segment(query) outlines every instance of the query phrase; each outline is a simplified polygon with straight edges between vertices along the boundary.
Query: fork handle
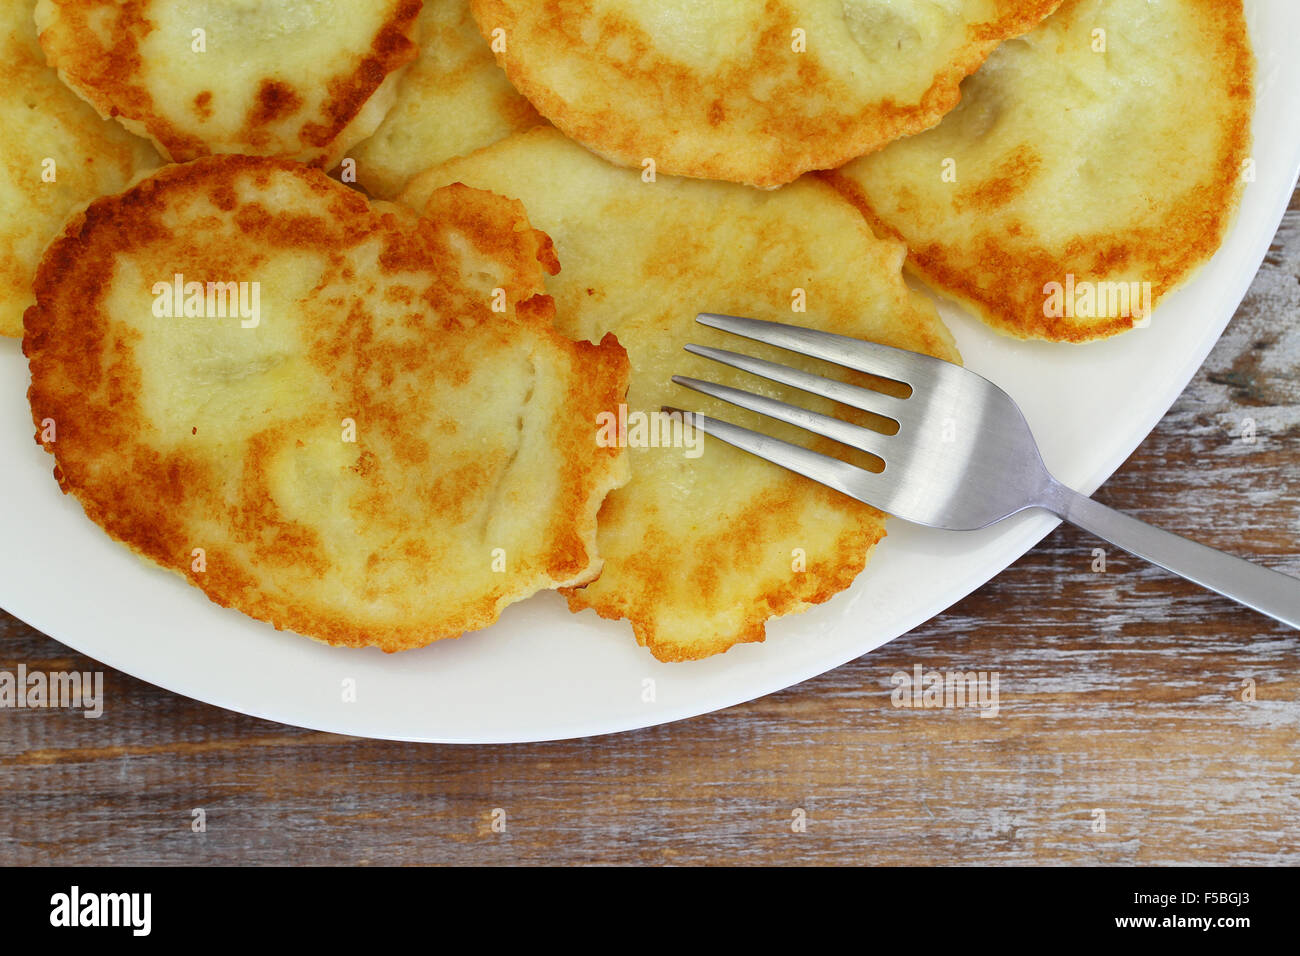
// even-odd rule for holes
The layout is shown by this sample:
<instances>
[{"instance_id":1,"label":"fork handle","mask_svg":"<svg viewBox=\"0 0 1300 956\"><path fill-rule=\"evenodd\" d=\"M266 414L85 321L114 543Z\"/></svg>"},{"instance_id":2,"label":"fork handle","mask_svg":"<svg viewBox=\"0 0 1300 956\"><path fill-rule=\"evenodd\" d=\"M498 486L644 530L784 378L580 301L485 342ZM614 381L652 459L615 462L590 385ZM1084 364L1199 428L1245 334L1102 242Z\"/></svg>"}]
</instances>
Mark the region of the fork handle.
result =
<instances>
[{"instance_id":1,"label":"fork handle","mask_svg":"<svg viewBox=\"0 0 1300 956\"><path fill-rule=\"evenodd\" d=\"M1233 556L1155 527L1105 506L1054 481L1043 507L1065 520L1131 553L1295 628L1300 629L1300 580Z\"/></svg>"}]
</instances>

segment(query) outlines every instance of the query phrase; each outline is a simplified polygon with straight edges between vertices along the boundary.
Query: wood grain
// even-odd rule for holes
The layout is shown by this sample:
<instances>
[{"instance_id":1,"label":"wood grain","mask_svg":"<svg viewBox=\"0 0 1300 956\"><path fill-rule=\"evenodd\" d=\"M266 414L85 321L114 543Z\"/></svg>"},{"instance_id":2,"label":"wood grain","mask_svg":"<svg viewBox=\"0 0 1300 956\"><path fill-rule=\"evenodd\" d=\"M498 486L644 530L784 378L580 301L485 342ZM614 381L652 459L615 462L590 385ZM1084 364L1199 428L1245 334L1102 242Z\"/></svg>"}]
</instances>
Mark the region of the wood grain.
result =
<instances>
[{"instance_id":1,"label":"wood grain","mask_svg":"<svg viewBox=\"0 0 1300 956\"><path fill-rule=\"evenodd\" d=\"M940 617L873 654L785 692L686 723L604 738L511 747L441 747L358 740L283 727L198 704L110 671L105 680L117 718L93 721L59 710L0 712L0 863L796 863L1300 863L1300 636L1110 548L1105 572L1093 571L1095 540L1064 527L994 581ZM1300 576L1300 198L1299 194L1240 312L1198 375L1154 433L1099 493L1100 501ZM891 674L914 666L999 672L1000 714L985 720L973 709L901 709L891 706ZM83 669L97 666L7 616L0 618L0 668ZM193 833L191 810L205 809L207 832ZM491 826L496 808L505 811L504 833ZM806 832L792 828L797 809L806 813ZM1254 681L1255 700L1242 700L1245 680ZM1254 421L1255 441L1242 438L1245 420Z\"/></svg>"}]
</instances>

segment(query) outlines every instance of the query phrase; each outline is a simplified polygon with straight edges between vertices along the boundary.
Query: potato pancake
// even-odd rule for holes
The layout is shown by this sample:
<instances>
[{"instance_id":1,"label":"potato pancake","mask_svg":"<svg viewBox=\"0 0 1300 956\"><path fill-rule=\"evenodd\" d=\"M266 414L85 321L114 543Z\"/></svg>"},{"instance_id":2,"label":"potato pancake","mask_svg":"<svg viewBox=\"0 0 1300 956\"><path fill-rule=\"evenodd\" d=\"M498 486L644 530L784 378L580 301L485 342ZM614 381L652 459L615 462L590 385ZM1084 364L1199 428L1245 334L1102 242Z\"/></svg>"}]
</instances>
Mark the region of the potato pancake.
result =
<instances>
[{"instance_id":1,"label":"potato pancake","mask_svg":"<svg viewBox=\"0 0 1300 956\"><path fill-rule=\"evenodd\" d=\"M511 81L546 118L571 137L616 163L636 167L652 159L661 173L731 181L766 187L790 182L807 170L831 168L934 124L959 101L958 86L1003 39L1029 30L1060 4L1061 0L665 0L648 4L637 0L470 0L475 17Z\"/></svg>"},{"instance_id":2,"label":"potato pancake","mask_svg":"<svg viewBox=\"0 0 1300 956\"><path fill-rule=\"evenodd\" d=\"M487 626L509 604L545 588L585 583L601 570L595 547L596 513L606 493L626 479L626 456L595 441L598 416L623 401L629 369L617 342L576 343L554 330L552 301L542 293L544 269L556 267L550 242L530 226L518 202L459 185L432 194L423 218L400 206L374 202L304 165L268 158L221 156L166 168L120 195L96 201L51 245L39 270L23 343L33 376L29 394L38 440L55 456L57 480L111 536L202 589L214 602L327 643L401 650Z\"/></svg>"},{"instance_id":3,"label":"potato pancake","mask_svg":"<svg viewBox=\"0 0 1300 956\"><path fill-rule=\"evenodd\" d=\"M1035 31L1003 45L963 87L963 102L935 128L856 161L828 178L861 208L878 230L908 244L910 269L938 291L967 307L995 329L1018 338L1079 342L1113 335L1145 323L1156 303L1212 256L1225 236L1251 168L1250 152L1254 64L1240 0L1070 0Z\"/></svg>"},{"instance_id":4,"label":"potato pancake","mask_svg":"<svg viewBox=\"0 0 1300 956\"><path fill-rule=\"evenodd\" d=\"M330 168L351 147L373 133L394 102L402 68L416 58L415 26L422 0L233 0L217 3L206 0L38 0L36 20L45 54L64 81L105 117L115 117L130 130L152 139L166 157L179 162L218 153L283 156Z\"/></svg>"},{"instance_id":5,"label":"potato pancake","mask_svg":"<svg viewBox=\"0 0 1300 956\"><path fill-rule=\"evenodd\" d=\"M885 532L882 513L659 415L664 404L703 412L869 466L870 460L825 440L686 390L669 382L674 372L719 381L887 429L885 422L704 360L682 351L688 341L728 348L847 378L850 373L702 327L693 320L703 310L789 321L957 360L955 346L929 300L907 288L901 276L902 245L875 238L857 211L823 183L807 179L777 191L761 191L734 184L658 176L653 182L595 156L550 127L542 126L416 176L400 198L420 210L447 184L459 182L522 200L531 221L553 238L562 269L547 281L562 332L593 342L613 331L629 353L633 376L617 427L631 457L632 481L610 495L599 515L597 545L606 565L599 580L569 592L570 608L631 620L637 640L664 661L702 658L765 636L765 621L827 600L850 585Z\"/></svg>"},{"instance_id":6,"label":"potato pancake","mask_svg":"<svg viewBox=\"0 0 1300 956\"><path fill-rule=\"evenodd\" d=\"M357 162L357 181L373 195L388 200L397 194L412 175L454 157L467 154L507 136L545 122L528 101L512 87L480 33L470 13L468 0L426 0L419 22L420 55L400 79L395 105L373 135L348 153Z\"/></svg>"},{"instance_id":7,"label":"potato pancake","mask_svg":"<svg viewBox=\"0 0 1300 956\"><path fill-rule=\"evenodd\" d=\"M118 123L103 119L60 81L55 71L47 66L38 41L33 12L36 0L12 0L0 10L0 140L5 144L0 157L0 335L21 337L23 312L34 300L31 291L33 277L43 251L71 215L94 198L123 190L137 174L153 169L162 161L148 142L125 131Z\"/></svg>"}]
</instances>

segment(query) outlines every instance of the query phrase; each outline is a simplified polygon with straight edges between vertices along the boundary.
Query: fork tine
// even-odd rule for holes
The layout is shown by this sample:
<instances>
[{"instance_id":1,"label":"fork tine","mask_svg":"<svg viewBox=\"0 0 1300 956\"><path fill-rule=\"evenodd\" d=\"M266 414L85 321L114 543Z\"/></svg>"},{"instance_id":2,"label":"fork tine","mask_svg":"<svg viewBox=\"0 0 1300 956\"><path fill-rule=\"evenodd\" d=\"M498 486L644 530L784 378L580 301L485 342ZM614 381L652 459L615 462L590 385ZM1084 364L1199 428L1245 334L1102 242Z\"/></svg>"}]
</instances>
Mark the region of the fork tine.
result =
<instances>
[{"instance_id":1,"label":"fork tine","mask_svg":"<svg viewBox=\"0 0 1300 956\"><path fill-rule=\"evenodd\" d=\"M782 323L711 313L699 313L696 319L700 324L871 374L912 384L930 368L930 364L942 361L932 357L867 341Z\"/></svg>"},{"instance_id":2,"label":"fork tine","mask_svg":"<svg viewBox=\"0 0 1300 956\"><path fill-rule=\"evenodd\" d=\"M671 380L677 384L772 418L785 422L884 458L883 446L889 439L881 433L763 396L727 386L688 377L674 375Z\"/></svg>"},{"instance_id":3,"label":"fork tine","mask_svg":"<svg viewBox=\"0 0 1300 956\"><path fill-rule=\"evenodd\" d=\"M694 426L709 435L779 466L802 475L865 503L872 504L864 495L869 492L869 483L882 477L831 457L814 452L800 446L697 413L685 412L665 405L662 410L687 415Z\"/></svg>"},{"instance_id":4,"label":"fork tine","mask_svg":"<svg viewBox=\"0 0 1300 956\"><path fill-rule=\"evenodd\" d=\"M735 352L706 346L687 344L684 348L689 352L773 381L853 407L901 421L905 411L907 400L820 376L787 366Z\"/></svg>"}]
</instances>

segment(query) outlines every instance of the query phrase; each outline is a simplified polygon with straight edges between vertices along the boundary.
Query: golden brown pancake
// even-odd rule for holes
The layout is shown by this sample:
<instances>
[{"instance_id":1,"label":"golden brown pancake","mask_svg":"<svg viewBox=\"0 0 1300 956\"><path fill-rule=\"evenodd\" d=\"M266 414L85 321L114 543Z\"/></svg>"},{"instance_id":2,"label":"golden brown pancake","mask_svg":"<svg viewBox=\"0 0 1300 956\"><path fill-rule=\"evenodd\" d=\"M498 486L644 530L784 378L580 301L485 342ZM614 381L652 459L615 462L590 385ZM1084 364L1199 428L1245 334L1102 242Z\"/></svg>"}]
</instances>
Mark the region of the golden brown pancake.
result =
<instances>
[{"instance_id":1,"label":"golden brown pancake","mask_svg":"<svg viewBox=\"0 0 1300 956\"><path fill-rule=\"evenodd\" d=\"M455 156L464 155L511 134L545 122L527 101L511 86L471 17L468 0L426 0L419 22L420 55L402 76L394 107L373 135L348 154L357 161L357 179L374 197L393 198L412 175Z\"/></svg>"},{"instance_id":2,"label":"golden brown pancake","mask_svg":"<svg viewBox=\"0 0 1300 956\"><path fill-rule=\"evenodd\" d=\"M393 103L401 69L417 56L414 31L421 0L233 0L221 3L199 0L38 0L36 15L42 47L63 80L106 117L117 117L129 130L151 138L165 155L178 162L220 152L284 156L330 168L352 145L372 134Z\"/></svg>"},{"instance_id":3,"label":"golden brown pancake","mask_svg":"<svg viewBox=\"0 0 1300 956\"><path fill-rule=\"evenodd\" d=\"M522 199L531 221L553 238L562 269L547 281L562 332L593 341L613 331L628 351L633 370L624 415L633 479L610 495L600 513L597 542L606 567L598 581L570 592L570 607L631 620L637 640L663 661L689 660L719 653L740 642L763 640L766 620L822 603L851 584L884 532L884 515L867 506L678 424L675 429L653 416L665 405L699 411L846 457L846 448L682 389L668 380L675 373L718 381L852 418L847 410L684 353L686 342L721 346L837 376L845 372L699 326L693 320L703 310L783 320L957 359L953 342L928 299L908 289L900 276L904 251L897 242L876 240L854 208L821 182L805 180L769 193L734 184L658 176L654 183L596 157L552 128L542 126L415 177L401 199L422 210L446 183L459 182ZM791 311L802 298L807 312Z\"/></svg>"},{"instance_id":4,"label":"golden brown pancake","mask_svg":"<svg viewBox=\"0 0 1300 956\"><path fill-rule=\"evenodd\" d=\"M22 336L22 313L32 302L31 281L44 248L74 211L98 196L123 189L137 173L155 167L161 161L147 142L126 132L118 124L103 119L62 84L55 71L47 66L39 45L33 15L35 0L12 0L0 9L0 142L4 143L0 156L0 336Z\"/></svg>"},{"instance_id":5,"label":"golden brown pancake","mask_svg":"<svg viewBox=\"0 0 1300 956\"><path fill-rule=\"evenodd\" d=\"M1062 0L739 0L729 3L701 3L696 0L554 0L470 0L476 18L514 85L558 128L611 161L636 168L653 159L658 172L768 186L789 182L807 170L830 168L934 124L958 102L958 86L1003 39L1029 30Z\"/></svg>"},{"instance_id":6,"label":"golden brown pancake","mask_svg":"<svg viewBox=\"0 0 1300 956\"><path fill-rule=\"evenodd\" d=\"M575 343L554 331L552 301L542 293L544 269L556 267L546 235L531 229L519 203L457 185L432 195L425 219L400 206L374 203L313 169L283 160L225 156L166 168L121 195L93 202L50 247L38 273L23 346L33 375L29 394L38 440L56 456L58 481L108 533L146 558L184 575L217 603L328 643L402 650L486 626L509 604L544 588L587 582L599 572L594 523L601 500L627 476L624 456L595 442L594 420L623 399L629 370L617 342Z\"/></svg>"},{"instance_id":7,"label":"golden brown pancake","mask_svg":"<svg viewBox=\"0 0 1300 956\"><path fill-rule=\"evenodd\" d=\"M907 242L910 268L934 288L967 307L995 329L1016 337L1078 342L1120 333L1149 318L1149 308L1193 273L1219 246L1235 212L1248 162L1253 95L1253 62L1240 0L1070 0L1036 30L999 48L963 86L963 101L938 127L853 162L830 179L856 202L879 230Z\"/></svg>"}]
</instances>

